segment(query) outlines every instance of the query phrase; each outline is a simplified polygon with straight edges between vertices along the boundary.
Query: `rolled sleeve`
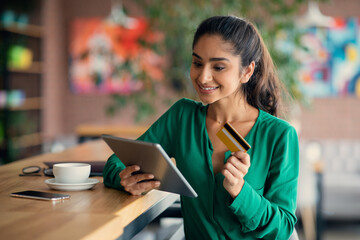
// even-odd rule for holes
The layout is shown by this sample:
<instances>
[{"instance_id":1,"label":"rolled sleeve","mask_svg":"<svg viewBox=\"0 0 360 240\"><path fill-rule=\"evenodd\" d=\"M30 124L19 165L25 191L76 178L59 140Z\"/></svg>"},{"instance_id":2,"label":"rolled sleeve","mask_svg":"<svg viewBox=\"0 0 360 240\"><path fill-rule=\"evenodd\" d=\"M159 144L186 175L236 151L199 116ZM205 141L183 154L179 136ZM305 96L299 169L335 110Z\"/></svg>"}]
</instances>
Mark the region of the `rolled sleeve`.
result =
<instances>
[{"instance_id":1,"label":"rolled sleeve","mask_svg":"<svg viewBox=\"0 0 360 240\"><path fill-rule=\"evenodd\" d=\"M256 192L250 184L245 181L242 189L236 198L232 202L229 207L234 214L237 215L239 220L242 225L242 230L245 232L251 231L257 228L258 225L265 209L263 201L263 197Z\"/></svg>"}]
</instances>

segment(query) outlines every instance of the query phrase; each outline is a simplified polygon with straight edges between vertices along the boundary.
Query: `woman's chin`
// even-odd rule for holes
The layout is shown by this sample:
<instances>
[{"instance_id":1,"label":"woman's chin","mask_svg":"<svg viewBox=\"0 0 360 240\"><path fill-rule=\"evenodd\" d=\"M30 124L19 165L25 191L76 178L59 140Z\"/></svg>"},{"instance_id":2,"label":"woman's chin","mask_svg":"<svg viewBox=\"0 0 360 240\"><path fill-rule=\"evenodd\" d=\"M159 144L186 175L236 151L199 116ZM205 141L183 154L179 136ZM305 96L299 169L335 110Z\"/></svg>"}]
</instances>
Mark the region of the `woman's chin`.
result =
<instances>
[{"instance_id":1,"label":"woman's chin","mask_svg":"<svg viewBox=\"0 0 360 240\"><path fill-rule=\"evenodd\" d=\"M217 101L213 98L205 97L199 97L201 102L206 105L211 104Z\"/></svg>"}]
</instances>

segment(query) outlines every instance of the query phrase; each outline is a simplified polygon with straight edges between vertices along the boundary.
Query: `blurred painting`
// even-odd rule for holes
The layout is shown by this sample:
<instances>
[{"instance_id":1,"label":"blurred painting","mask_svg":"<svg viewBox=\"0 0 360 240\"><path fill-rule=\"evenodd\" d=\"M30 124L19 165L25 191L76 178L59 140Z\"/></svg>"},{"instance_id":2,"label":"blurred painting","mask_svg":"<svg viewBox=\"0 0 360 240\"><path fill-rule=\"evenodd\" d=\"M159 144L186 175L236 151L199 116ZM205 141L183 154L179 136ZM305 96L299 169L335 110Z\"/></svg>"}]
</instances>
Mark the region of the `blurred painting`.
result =
<instances>
[{"instance_id":1,"label":"blurred painting","mask_svg":"<svg viewBox=\"0 0 360 240\"><path fill-rule=\"evenodd\" d=\"M85 19L76 19L71 22L70 31L70 83L72 91L79 94L96 93L115 93L127 95L137 91L146 90L147 81L162 81L163 77L162 67L164 64L164 59L153 51L150 46L153 42L160 41L162 35L150 32L148 25L145 19L135 18L131 26L126 27L100 18L90 18Z\"/></svg>"},{"instance_id":2,"label":"blurred painting","mask_svg":"<svg viewBox=\"0 0 360 240\"><path fill-rule=\"evenodd\" d=\"M303 32L301 39L301 43L307 50L300 51L296 51L296 56L301 64L299 75L304 93L313 97L323 97L342 96L355 95L360 97L360 19L356 18L343 19L334 17L333 26L328 28L320 27L310 27Z\"/></svg>"}]
</instances>

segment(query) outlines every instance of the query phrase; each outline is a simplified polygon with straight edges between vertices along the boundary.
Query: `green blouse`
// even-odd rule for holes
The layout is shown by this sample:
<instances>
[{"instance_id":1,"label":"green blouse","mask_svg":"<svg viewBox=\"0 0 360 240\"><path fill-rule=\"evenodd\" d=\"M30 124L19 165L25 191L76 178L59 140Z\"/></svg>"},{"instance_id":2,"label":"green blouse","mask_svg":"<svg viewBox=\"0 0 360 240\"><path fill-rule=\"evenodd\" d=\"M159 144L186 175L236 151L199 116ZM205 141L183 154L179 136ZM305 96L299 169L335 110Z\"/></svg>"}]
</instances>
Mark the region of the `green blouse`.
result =
<instances>
[{"instance_id":1,"label":"green blouse","mask_svg":"<svg viewBox=\"0 0 360 240\"><path fill-rule=\"evenodd\" d=\"M185 235L186 239L288 239L293 231L296 221L295 215L297 194L297 185L299 166L299 154L297 132L288 123L260 110L257 120L245 139L253 147L248 151L251 161L251 165L245 179L245 184L237 197L233 200L223 186L224 176L220 173L214 175L211 160L213 148L207 132L206 123L207 106L189 99L182 99L177 102L164 114L138 139L161 144L169 156L175 158L177 166L187 180L198 194L198 198L192 198L181 196L181 204ZM119 172L125 167L116 156L112 155L108 160L103 173L105 186L122 190L120 183ZM230 155L230 150L224 155L224 163Z\"/></svg>"}]
</instances>

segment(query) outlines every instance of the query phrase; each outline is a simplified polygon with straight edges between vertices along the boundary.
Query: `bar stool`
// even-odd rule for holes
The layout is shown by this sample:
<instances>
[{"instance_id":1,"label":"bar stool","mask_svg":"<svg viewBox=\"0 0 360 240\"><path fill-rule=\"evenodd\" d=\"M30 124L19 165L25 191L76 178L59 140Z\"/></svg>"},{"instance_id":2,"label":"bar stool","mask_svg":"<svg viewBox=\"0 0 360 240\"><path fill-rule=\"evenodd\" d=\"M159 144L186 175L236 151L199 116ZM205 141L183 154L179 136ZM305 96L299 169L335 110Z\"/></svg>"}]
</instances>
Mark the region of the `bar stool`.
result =
<instances>
[{"instance_id":1,"label":"bar stool","mask_svg":"<svg viewBox=\"0 0 360 240\"><path fill-rule=\"evenodd\" d=\"M296 230L295 228L292 234L289 239L290 240L299 240L299 238Z\"/></svg>"}]
</instances>

